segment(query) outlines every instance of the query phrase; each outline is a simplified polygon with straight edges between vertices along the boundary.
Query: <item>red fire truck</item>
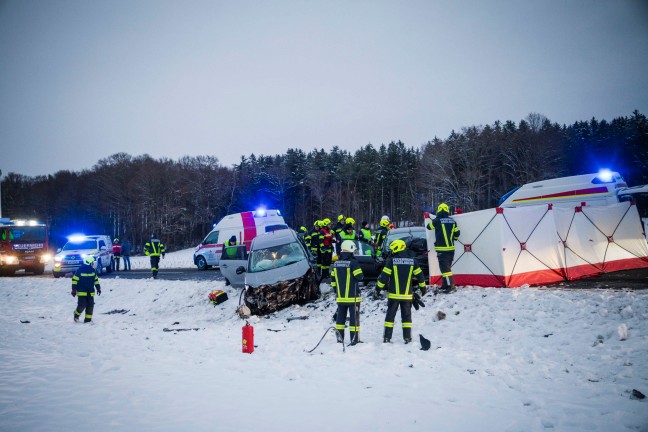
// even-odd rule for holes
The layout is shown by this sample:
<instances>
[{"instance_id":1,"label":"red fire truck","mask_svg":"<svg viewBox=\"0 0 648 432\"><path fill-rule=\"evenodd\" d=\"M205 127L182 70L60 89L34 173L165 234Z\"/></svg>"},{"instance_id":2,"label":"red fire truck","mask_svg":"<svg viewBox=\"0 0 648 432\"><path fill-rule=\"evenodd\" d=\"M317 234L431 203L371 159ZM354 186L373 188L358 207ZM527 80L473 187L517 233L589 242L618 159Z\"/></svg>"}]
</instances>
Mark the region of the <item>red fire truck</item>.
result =
<instances>
[{"instance_id":1,"label":"red fire truck","mask_svg":"<svg viewBox=\"0 0 648 432\"><path fill-rule=\"evenodd\" d=\"M0 275L10 275L21 269L36 274L43 274L45 265L51 258L48 242L48 229L45 224L31 220L11 220L3 217L0 221Z\"/></svg>"}]
</instances>

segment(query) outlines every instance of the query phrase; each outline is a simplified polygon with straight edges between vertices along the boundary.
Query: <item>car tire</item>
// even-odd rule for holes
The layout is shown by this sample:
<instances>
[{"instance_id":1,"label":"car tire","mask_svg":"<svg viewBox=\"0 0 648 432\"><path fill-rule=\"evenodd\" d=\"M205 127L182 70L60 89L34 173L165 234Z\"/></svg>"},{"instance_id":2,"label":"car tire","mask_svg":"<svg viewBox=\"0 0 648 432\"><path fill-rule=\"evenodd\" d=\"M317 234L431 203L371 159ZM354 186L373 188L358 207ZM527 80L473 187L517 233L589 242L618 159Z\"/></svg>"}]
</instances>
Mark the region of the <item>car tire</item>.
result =
<instances>
[{"instance_id":1,"label":"car tire","mask_svg":"<svg viewBox=\"0 0 648 432\"><path fill-rule=\"evenodd\" d=\"M106 273L111 273L113 272L114 260L115 259L111 259L110 262L110 263L106 268Z\"/></svg>"},{"instance_id":2,"label":"car tire","mask_svg":"<svg viewBox=\"0 0 648 432\"><path fill-rule=\"evenodd\" d=\"M53 272L54 279L55 278L59 278L63 275L61 273L57 272Z\"/></svg>"},{"instance_id":3,"label":"car tire","mask_svg":"<svg viewBox=\"0 0 648 432\"><path fill-rule=\"evenodd\" d=\"M196 260L196 265L198 269L199 270L203 271L208 269L209 267L207 264L206 260L203 256L199 256Z\"/></svg>"},{"instance_id":4,"label":"car tire","mask_svg":"<svg viewBox=\"0 0 648 432\"><path fill-rule=\"evenodd\" d=\"M103 274L103 268L102 263L100 258L97 262L96 268L96 272L98 276L99 275Z\"/></svg>"}]
</instances>

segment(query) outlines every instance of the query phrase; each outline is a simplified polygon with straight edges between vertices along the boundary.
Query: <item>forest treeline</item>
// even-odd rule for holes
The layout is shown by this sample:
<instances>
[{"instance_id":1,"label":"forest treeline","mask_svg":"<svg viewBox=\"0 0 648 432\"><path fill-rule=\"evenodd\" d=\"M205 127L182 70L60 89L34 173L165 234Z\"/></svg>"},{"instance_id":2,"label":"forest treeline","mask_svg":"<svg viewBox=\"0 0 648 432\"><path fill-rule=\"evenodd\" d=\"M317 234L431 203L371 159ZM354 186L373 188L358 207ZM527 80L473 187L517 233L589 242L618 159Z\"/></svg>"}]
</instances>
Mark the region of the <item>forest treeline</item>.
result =
<instances>
[{"instance_id":1,"label":"forest treeline","mask_svg":"<svg viewBox=\"0 0 648 432\"><path fill-rule=\"evenodd\" d=\"M54 245L59 247L68 235L75 232L98 233L127 238L140 247L152 232L158 233L171 251L196 245L219 219L228 214L255 209L260 206L280 209L289 225L312 227L313 220L328 217L333 221L339 213L354 217L358 223L365 220L375 224L384 213L397 223L422 223L422 211L433 209L441 201L468 211L495 207L503 194L521 184L549 178L594 172L603 166L620 172L631 186L648 183L648 123L645 116L637 111L631 116L607 121L594 119L561 126L538 114L531 114L518 123L507 121L485 126L463 128L444 139L435 138L417 149L399 141L377 146L369 144L352 153L334 146L330 151L314 149L308 152L295 147L280 155L245 155L231 168L219 164L218 154L172 160L119 153L98 161L91 169L78 172L60 171L52 175L30 177L11 172L2 181L2 216L16 218L37 218L49 224Z\"/></svg>"}]
</instances>

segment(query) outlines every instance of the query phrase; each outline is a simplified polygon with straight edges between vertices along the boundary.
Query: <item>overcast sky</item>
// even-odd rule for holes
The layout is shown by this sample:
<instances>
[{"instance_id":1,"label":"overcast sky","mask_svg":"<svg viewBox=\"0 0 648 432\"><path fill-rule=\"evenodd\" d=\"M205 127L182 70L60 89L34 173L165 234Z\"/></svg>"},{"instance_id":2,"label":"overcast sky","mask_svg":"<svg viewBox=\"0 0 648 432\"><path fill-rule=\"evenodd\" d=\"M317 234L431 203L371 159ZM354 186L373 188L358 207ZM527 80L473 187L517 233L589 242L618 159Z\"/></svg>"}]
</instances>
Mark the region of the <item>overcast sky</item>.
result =
<instances>
[{"instance_id":1,"label":"overcast sky","mask_svg":"<svg viewBox=\"0 0 648 432\"><path fill-rule=\"evenodd\" d=\"M37 175L90 168L100 159L118 152L176 159L185 155L215 155L224 166L236 164L244 154L282 154L289 148L330 150L335 145L352 152L369 143L376 146L398 140L416 148L435 137L446 138L452 130L510 120L517 122L536 112L559 124L632 115L634 109L648 115L648 2L641 0L347 1L117 0L0 0L0 134L3 172Z\"/></svg>"}]
</instances>

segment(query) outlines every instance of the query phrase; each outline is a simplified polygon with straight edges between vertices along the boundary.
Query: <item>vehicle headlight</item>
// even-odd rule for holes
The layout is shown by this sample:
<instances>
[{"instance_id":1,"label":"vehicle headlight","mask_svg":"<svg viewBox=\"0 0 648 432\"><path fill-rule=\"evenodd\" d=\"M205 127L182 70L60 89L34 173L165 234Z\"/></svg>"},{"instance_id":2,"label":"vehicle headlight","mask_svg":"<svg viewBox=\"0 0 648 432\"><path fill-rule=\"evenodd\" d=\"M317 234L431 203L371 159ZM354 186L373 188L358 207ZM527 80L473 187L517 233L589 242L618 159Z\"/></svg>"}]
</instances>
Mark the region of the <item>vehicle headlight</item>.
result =
<instances>
[{"instance_id":1,"label":"vehicle headlight","mask_svg":"<svg viewBox=\"0 0 648 432\"><path fill-rule=\"evenodd\" d=\"M3 259L4 263L9 264L17 264L18 262L18 258L14 256L3 256Z\"/></svg>"},{"instance_id":2,"label":"vehicle headlight","mask_svg":"<svg viewBox=\"0 0 648 432\"><path fill-rule=\"evenodd\" d=\"M54 257L54 261L57 262L61 263L60 262L64 259L62 257L57 255L57 256Z\"/></svg>"},{"instance_id":3,"label":"vehicle headlight","mask_svg":"<svg viewBox=\"0 0 648 432\"><path fill-rule=\"evenodd\" d=\"M49 254L43 254L40 259L41 263L46 263L50 261L51 257L51 255Z\"/></svg>"}]
</instances>

